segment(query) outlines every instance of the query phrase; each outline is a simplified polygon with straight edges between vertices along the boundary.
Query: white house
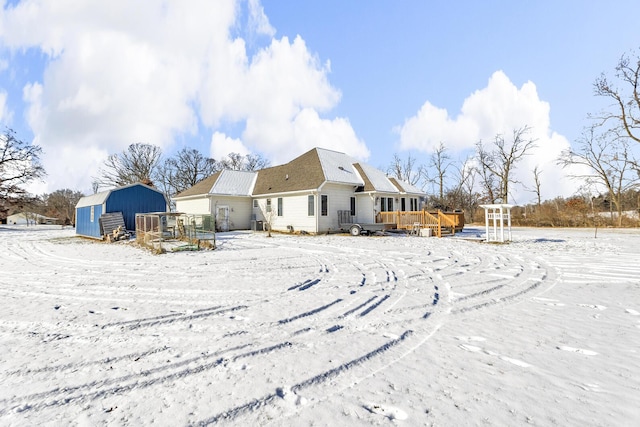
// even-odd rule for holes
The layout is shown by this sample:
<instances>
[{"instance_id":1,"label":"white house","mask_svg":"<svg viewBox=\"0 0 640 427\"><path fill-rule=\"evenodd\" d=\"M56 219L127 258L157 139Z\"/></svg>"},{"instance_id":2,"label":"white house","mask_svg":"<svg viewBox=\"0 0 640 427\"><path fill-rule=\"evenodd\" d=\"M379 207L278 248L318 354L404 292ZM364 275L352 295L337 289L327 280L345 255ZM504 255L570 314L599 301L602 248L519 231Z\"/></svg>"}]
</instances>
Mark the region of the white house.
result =
<instances>
[{"instance_id":1,"label":"white house","mask_svg":"<svg viewBox=\"0 0 640 427\"><path fill-rule=\"evenodd\" d=\"M57 218L47 217L46 216L30 212L23 212L11 215L7 217L7 224L22 225L50 224L55 224L59 221Z\"/></svg>"},{"instance_id":2,"label":"white house","mask_svg":"<svg viewBox=\"0 0 640 427\"><path fill-rule=\"evenodd\" d=\"M256 172L221 171L204 180L175 197L177 211L189 214L216 214L218 218L218 228L222 230L220 218L228 218L228 229L250 229L252 220L270 223L272 229L280 231L304 231L310 233L319 233L339 230L338 211L347 209L358 223L375 223L378 212L401 210L418 210L425 193L414 186L388 177L377 169L359 162L346 154L326 149L315 148L285 164L260 170Z\"/></svg>"},{"instance_id":3,"label":"white house","mask_svg":"<svg viewBox=\"0 0 640 427\"><path fill-rule=\"evenodd\" d=\"M232 170L222 170L209 177L202 180L192 187L174 197L177 212L198 215L215 215L217 228L222 231L249 229L252 216L252 193L258 173Z\"/></svg>"}]
</instances>

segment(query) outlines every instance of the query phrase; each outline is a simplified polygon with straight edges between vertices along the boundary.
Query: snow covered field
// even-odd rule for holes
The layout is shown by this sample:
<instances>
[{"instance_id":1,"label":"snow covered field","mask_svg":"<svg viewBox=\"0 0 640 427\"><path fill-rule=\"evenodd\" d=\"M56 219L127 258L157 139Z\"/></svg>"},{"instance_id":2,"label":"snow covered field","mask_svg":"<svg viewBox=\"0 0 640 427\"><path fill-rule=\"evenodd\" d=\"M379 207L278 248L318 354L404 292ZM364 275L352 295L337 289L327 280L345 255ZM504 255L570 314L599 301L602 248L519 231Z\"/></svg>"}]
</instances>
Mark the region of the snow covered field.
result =
<instances>
[{"instance_id":1,"label":"snow covered field","mask_svg":"<svg viewBox=\"0 0 640 427\"><path fill-rule=\"evenodd\" d=\"M471 241L483 230L470 228L456 238L300 236L229 233L219 235L219 250L155 255L126 243L106 244L76 238L72 229L0 226L0 425L292 425L341 426L396 425L561 425L631 426L640 423L640 230L598 230L552 229L514 229L514 243L501 245Z\"/></svg>"}]
</instances>

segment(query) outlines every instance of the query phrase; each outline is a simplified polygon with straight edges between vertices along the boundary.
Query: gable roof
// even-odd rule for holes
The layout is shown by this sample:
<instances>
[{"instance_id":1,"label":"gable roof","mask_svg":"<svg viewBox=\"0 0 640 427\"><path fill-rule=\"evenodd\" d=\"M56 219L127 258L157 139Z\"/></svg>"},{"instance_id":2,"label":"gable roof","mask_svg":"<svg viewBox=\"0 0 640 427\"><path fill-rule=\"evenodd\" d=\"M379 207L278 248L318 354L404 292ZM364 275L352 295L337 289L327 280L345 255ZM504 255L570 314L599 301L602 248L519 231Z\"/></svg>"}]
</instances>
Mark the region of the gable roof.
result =
<instances>
[{"instance_id":1,"label":"gable roof","mask_svg":"<svg viewBox=\"0 0 640 427\"><path fill-rule=\"evenodd\" d=\"M211 194L219 195L242 196L251 196L252 194L257 174L257 172L251 171L223 170L217 172L210 176L200 181L190 188L176 195L174 198L179 198Z\"/></svg>"},{"instance_id":2,"label":"gable roof","mask_svg":"<svg viewBox=\"0 0 640 427\"><path fill-rule=\"evenodd\" d=\"M319 148L315 148L283 165L259 170L253 194L258 195L318 189L323 183L328 182L357 186L364 185L364 182L353 166L355 160L343 153Z\"/></svg>"},{"instance_id":3,"label":"gable roof","mask_svg":"<svg viewBox=\"0 0 640 427\"><path fill-rule=\"evenodd\" d=\"M78 208L104 204L110 196L112 192L136 186L141 186L149 189L158 193L162 194L166 201L166 196L159 190L153 187L147 185L140 182L135 183L110 189L87 196L80 198L75 207Z\"/></svg>"},{"instance_id":4,"label":"gable roof","mask_svg":"<svg viewBox=\"0 0 640 427\"><path fill-rule=\"evenodd\" d=\"M391 177L389 179L394 186L402 193L413 194L425 194L425 192L417 187L411 184L401 180Z\"/></svg>"},{"instance_id":5,"label":"gable roof","mask_svg":"<svg viewBox=\"0 0 640 427\"><path fill-rule=\"evenodd\" d=\"M111 193L112 190L107 190L98 193L92 194L94 195L85 196L79 199L75 207L78 208L103 204Z\"/></svg>"},{"instance_id":6,"label":"gable roof","mask_svg":"<svg viewBox=\"0 0 640 427\"><path fill-rule=\"evenodd\" d=\"M363 188L365 192L407 193L424 194L424 192L409 184L388 178L385 173L367 164L359 163L353 158L341 152L320 148L314 148L285 164L267 168L254 172L249 172L226 170L218 172L199 182L191 188L176 195L174 199L212 194L242 196L258 196L262 195L316 190L326 183L340 184Z\"/></svg>"},{"instance_id":7,"label":"gable roof","mask_svg":"<svg viewBox=\"0 0 640 427\"><path fill-rule=\"evenodd\" d=\"M365 181L364 190L366 192L370 192L374 191L379 192L386 192L395 193L399 191L396 186L392 184L386 174L378 169L366 164L361 164L359 163L354 165L363 177Z\"/></svg>"},{"instance_id":8,"label":"gable roof","mask_svg":"<svg viewBox=\"0 0 640 427\"><path fill-rule=\"evenodd\" d=\"M330 150L316 148L321 165L326 181L334 183L348 184L356 186L360 186L364 185L364 181L354 167L356 160L346 154Z\"/></svg>"}]
</instances>

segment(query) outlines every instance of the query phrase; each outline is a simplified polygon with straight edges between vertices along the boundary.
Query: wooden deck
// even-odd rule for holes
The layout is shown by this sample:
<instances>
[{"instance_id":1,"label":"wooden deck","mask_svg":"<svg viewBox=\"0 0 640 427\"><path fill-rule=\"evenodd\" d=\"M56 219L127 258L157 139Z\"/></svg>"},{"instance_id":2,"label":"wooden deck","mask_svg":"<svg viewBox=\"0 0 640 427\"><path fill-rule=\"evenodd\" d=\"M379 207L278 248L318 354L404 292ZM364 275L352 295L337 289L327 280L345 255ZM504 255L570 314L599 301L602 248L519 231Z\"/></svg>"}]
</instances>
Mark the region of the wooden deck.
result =
<instances>
[{"instance_id":1,"label":"wooden deck","mask_svg":"<svg viewBox=\"0 0 640 427\"><path fill-rule=\"evenodd\" d=\"M443 212L439 210L437 212L419 211L402 211L382 212L377 214L376 222L395 224L397 229L412 230L427 228L431 229L434 236L441 237L447 234L455 234L456 231L461 231L464 226L464 212Z\"/></svg>"}]
</instances>

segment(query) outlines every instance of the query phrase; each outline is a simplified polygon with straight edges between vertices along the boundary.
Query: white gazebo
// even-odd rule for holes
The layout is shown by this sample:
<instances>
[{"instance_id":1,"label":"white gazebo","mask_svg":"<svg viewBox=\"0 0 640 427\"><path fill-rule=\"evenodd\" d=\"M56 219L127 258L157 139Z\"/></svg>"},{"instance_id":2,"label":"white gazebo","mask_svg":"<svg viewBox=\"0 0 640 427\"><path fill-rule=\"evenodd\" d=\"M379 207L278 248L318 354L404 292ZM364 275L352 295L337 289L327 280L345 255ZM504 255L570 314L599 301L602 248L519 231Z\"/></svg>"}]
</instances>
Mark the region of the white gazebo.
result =
<instances>
[{"instance_id":1,"label":"white gazebo","mask_svg":"<svg viewBox=\"0 0 640 427\"><path fill-rule=\"evenodd\" d=\"M506 222L506 240L511 242L511 209L514 205L506 204L488 204L479 206L485 209L485 220L486 242L505 242L505 220Z\"/></svg>"}]
</instances>

